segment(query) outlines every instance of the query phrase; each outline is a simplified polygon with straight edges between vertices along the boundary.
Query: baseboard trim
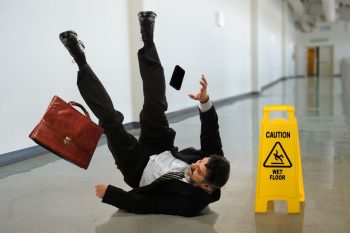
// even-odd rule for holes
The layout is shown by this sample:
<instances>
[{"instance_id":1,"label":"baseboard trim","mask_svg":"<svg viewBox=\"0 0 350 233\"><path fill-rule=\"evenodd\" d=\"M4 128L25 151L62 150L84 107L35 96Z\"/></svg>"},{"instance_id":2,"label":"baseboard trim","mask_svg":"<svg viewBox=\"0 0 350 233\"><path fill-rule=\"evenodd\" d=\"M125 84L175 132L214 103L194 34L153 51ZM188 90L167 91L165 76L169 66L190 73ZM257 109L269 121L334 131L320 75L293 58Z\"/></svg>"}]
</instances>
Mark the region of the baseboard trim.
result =
<instances>
[{"instance_id":1,"label":"baseboard trim","mask_svg":"<svg viewBox=\"0 0 350 233\"><path fill-rule=\"evenodd\" d=\"M48 151L40 146L35 146L31 147L15 151L7 153L0 155L0 166L4 166L10 164L21 161L23 160L32 158L36 156L41 155L48 152Z\"/></svg>"},{"instance_id":2,"label":"baseboard trim","mask_svg":"<svg viewBox=\"0 0 350 233\"><path fill-rule=\"evenodd\" d=\"M282 77L265 85L261 87L261 92L262 92L267 89L273 86L282 81L284 81L288 79L295 78L297 77L295 76L292 76L288 77Z\"/></svg>"},{"instance_id":3,"label":"baseboard trim","mask_svg":"<svg viewBox=\"0 0 350 233\"><path fill-rule=\"evenodd\" d=\"M177 111L171 112L166 114L169 122L171 123L175 123L197 115L198 115L198 105L186 108ZM222 99L214 101L213 102L216 108L220 108L221 107L243 99L248 98L257 94L259 94L255 92L249 92L251 93L247 93L235 96Z\"/></svg>"},{"instance_id":4,"label":"baseboard trim","mask_svg":"<svg viewBox=\"0 0 350 233\"><path fill-rule=\"evenodd\" d=\"M50 153L49 151L42 147L38 145L34 146L10 152L4 154L0 154L0 167L18 162L38 156L42 155L46 153ZM124 124L124 127L128 130L139 128L139 123L137 122L132 122ZM106 138L103 134L102 136L98 143L98 146L106 143Z\"/></svg>"}]
</instances>

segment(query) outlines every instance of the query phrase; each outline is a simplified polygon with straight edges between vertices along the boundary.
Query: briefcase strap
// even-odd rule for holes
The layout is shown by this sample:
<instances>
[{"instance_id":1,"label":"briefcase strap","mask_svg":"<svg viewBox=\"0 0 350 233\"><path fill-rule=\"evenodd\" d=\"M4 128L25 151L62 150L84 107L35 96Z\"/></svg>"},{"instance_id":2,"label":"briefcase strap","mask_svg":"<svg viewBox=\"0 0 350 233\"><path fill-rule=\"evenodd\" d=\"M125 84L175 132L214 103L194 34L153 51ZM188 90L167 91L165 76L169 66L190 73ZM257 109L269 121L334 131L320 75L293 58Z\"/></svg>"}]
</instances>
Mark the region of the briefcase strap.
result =
<instances>
[{"instance_id":1,"label":"briefcase strap","mask_svg":"<svg viewBox=\"0 0 350 233\"><path fill-rule=\"evenodd\" d=\"M80 104L74 101L70 101L68 104L71 106L75 106L80 107L86 116L91 120L89 114L85 108Z\"/></svg>"}]
</instances>

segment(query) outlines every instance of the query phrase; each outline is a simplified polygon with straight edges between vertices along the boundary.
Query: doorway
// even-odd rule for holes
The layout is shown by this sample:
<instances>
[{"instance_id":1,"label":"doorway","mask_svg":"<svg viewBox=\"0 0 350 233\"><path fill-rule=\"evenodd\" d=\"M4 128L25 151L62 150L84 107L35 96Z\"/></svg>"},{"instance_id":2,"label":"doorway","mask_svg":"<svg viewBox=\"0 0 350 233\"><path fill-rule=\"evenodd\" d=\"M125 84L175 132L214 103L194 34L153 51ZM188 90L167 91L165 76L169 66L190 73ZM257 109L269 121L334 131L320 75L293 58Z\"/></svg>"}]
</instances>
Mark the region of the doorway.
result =
<instances>
[{"instance_id":1,"label":"doorway","mask_svg":"<svg viewBox=\"0 0 350 233\"><path fill-rule=\"evenodd\" d=\"M320 46L318 47L309 47L307 50L307 73L308 77L312 76L327 77L333 77L333 46Z\"/></svg>"},{"instance_id":2,"label":"doorway","mask_svg":"<svg viewBox=\"0 0 350 233\"><path fill-rule=\"evenodd\" d=\"M319 69L319 76L324 77L333 77L333 46L321 46L323 47L319 47L319 55L318 59Z\"/></svg>"},{"instance_id":3,"label":"doorway","mask_svg":"<svg viewBox=\"0 0 350 233\"><path fill-rule=\"evenodd\" d=\"M307 76L309 77L316 76L318 72L317 71L317 52L318 48L316 47L311 47L313 48L308 48L307 53Z\"/></svg>"}]
</instances>

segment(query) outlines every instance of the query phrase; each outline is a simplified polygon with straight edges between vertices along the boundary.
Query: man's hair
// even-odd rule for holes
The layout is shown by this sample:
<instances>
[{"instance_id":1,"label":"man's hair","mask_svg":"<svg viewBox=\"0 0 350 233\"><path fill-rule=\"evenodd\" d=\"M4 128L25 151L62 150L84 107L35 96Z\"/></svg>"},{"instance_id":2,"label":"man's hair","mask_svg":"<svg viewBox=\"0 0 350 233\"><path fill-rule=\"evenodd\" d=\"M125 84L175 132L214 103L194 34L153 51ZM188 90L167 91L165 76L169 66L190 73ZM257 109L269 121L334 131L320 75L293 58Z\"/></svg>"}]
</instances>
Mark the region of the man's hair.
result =
<instances>
[{"instance_id":1,"label":"man's hair","mask_svg":"<svg viewBox=\"0 0 350 233\"><path fill-rule=\"evenodd\" d=\"M230 164L228 160L225 157L216 155L211 155L206 165L205 165L207 169L207 173L206 177L204 181L205 182L214 186L214 188L220 188L224 186L228 180L229 179L230 169Z\"/></svg>"}]
</instances>

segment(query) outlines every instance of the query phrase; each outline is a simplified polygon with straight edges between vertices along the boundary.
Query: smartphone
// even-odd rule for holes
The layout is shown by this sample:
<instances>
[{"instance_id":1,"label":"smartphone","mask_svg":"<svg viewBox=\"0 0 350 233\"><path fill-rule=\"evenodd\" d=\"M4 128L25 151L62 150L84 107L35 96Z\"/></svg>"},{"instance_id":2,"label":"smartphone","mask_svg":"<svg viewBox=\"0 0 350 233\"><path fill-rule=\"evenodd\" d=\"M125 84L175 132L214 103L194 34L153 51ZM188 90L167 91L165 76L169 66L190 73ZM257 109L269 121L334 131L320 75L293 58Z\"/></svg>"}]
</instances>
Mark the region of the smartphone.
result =
<instances>
[{"instance_id":1,"label":"smartphone","mask_svg":"<svg viewBox=\"0 0 350 233\"><path fill-rule=\"evenodd\" d=\"M174 89L179 90L181 89L181 87L185 73L185 70L183 69L178 65L176 65L173 72L169 85L170 84Z\"/></svg>"}]
</instances>

